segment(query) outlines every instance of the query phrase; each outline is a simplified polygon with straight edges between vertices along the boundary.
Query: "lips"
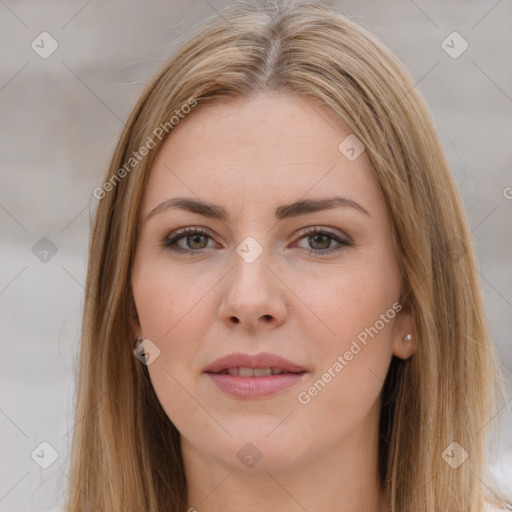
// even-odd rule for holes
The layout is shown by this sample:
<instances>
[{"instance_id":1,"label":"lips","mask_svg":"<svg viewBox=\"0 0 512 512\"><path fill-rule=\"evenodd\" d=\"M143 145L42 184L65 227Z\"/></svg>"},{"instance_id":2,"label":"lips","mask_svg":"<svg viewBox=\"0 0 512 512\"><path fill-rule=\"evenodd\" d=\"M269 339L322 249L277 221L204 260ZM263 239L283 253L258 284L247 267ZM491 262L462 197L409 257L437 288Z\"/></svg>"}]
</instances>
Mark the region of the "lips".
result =
<instances>
[{"instance_id":1,"label":"lips","mask_svg":"<svg viewBox=\"0 0 512 512\"><path fill-rule=\"evenodd\" d=\"M222 392L238 399L250 399L265 398L279 393L303 382L308 371L301 366L279 356L268 353L262 353L255 355L251 355L240 353L234 353L216 360L204 369L204 375Z\"/></svg>"},{"instance_id":2,"label":"lips","mask_svg":"<svg viewBox=\"0 0 512 512\"><path fill-rule=\"evenodd\" d=\"M268 353L262 353L255 355L250 355L242 353L234 353L216 360L204 369L204 373L219 374L228 374L232 376L245 377L260 377L284 374L294 374L306 372L306 369L299 365L274 354Z\"/></svg>"}]
</instances>

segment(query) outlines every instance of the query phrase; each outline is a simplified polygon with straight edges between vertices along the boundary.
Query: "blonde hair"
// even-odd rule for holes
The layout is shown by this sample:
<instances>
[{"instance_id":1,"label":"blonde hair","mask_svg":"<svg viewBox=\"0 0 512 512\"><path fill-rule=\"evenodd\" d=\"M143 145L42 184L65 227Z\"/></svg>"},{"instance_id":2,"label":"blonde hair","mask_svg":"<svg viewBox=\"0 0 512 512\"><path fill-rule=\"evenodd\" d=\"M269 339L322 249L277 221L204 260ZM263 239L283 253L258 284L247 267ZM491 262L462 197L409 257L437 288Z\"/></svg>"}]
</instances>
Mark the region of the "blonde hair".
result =
<instances>
[{"instance_id":1,"label":"blonde hair","mask_svg":"<svg viewBox=\"0 0 512 512\"><path fill-rule=\"evenodd\" d=\"M180 447L179 433L166 415L153 390L146 368L134 357L131 321L136 315L130 281L141 203L151 164L166 136L156 137L163 129L172 136L169 118L185 104L203 105L222 98L245 99L268 91L298 96L330 108L364 144L391 219L403 284L402 305L412 314L417 352L405 362L394 357L383 389L379 456L382 485L388 487L390 512L481 511L490 500L483 482L490 482L485 449L489 422L495 411L498 365L487 329L477 273L477 264L462 203L429 114L412 80L393 56L373 35L341 14L335 7L317 2L241 3L223 11L222 16L207 20L191 40L185 42L144 91L125 126L110 163L103 190L91 236L78 380L69 492L68 512L91 510L160 512L185 510L187 487ZM468 459L455 470L441 456L453 441L468 453ZM150 139L154 144L142 160L126 168L126 164Z\"/></svg>"}]
</instances>

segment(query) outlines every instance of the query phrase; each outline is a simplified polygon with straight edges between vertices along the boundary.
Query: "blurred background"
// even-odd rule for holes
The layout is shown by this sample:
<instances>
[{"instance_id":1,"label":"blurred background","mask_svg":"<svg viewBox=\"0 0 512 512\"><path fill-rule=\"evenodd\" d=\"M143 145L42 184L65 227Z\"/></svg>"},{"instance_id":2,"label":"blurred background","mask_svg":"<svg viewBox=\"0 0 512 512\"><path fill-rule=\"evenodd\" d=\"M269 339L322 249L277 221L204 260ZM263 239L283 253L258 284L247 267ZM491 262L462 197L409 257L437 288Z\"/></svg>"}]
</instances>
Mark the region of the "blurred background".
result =
<instances>
[{"instance_id":1,"label":"blurred background","mask_svg":"<svg viewBox=\"0 0 512 512\"><path fill-rule=\"evenodd\" d=\"M73 1L0 0L0 153L1 157L0 224L1 233L0 312L4 339L0 345L0 511L61 511L68 480L69 452L73 427L74 376L78 351L90 222L96 204L91 193L101 180L120 131L143 87L199 22L221 10L231 2L174 0L153 2L81 0ZM346 14L375 33L408 68L430 107L458 181L467 210L480 263L480 275L492 331L506 381L506 390L493 421L501 426L496 449L491 455L492 469L503 489L512 492L512 376L512 235L512 114L512 2L503 0L460 1L390 0L338 1Z\"/></svg>"}]
</instances>

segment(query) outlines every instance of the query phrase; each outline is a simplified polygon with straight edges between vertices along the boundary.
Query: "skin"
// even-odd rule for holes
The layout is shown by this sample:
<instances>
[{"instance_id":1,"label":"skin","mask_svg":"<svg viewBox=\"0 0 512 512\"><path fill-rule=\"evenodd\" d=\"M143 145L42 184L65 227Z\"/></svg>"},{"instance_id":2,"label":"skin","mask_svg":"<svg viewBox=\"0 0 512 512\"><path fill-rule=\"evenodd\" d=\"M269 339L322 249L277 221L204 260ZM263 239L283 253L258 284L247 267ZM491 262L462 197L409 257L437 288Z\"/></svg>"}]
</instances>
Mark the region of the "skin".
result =
<instances>
[{"instance_id":1,"label":"skin","mask_svg":"<svg viewBox=\"0 0 512 512\"><path fill-rule=\"evenodd\" d=\"M248 512L272 509L283 511L384 511L378 476L378 423L382 385L393 354L403 359L411 356L414 346L402 339L412 329L411 317L402 310L306 405L299 403L297 394L306 390L344 354L358 334L371 326L400 298L401 279L385 205L365 154L350 162L337 148L351 131L325 107L297 97L262 94L252 99L233 102L218 101L193 111L172 131L154 162L144 196L131 281L139 320L133 326L135 336L151 340L161 353L147 369L162 408L180 432L188 489L188 504L200 512L244 510ZM271 351L308 369L302 382L275 395L249 400L225 395L202 370L217 358L234 352L257 353ZM340 195L359 203L369 214L347 205L276 221L274 208L302 199L318 199ZM164 200L177 197L199 198L226 208L229 218L223 221L176 208L163 209L148 218L149 213ZM183 238L175 244L189 253L179 254L164 246L166 236L185 226L206 228L209 236ZM248 264L235 250L248 235L256 239L264 252ZM256 446L262 457L251 469L241 462L236 453L249 442ZM334 239L309 236L300 230L316 226L352 241L350 246L342 246ZM321 254L339 246L341 251Z\"/></svg>"}]
</instances>

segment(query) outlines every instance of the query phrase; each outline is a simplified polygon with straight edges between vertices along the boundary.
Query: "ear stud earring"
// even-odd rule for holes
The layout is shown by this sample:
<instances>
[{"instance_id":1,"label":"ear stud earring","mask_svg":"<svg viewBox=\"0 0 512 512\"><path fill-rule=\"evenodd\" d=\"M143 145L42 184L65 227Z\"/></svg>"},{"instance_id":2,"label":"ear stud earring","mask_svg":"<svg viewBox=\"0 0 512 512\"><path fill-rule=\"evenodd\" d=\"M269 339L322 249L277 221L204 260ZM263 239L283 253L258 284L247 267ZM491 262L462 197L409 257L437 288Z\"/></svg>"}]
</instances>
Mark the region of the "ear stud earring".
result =
<instances>
[{"instance_id":1,"label":"ear stud earring","mask_svg":"<svg viewBox=\"0 0 512 512\"><path fill-rule=\"evenodd\" d=\"M408 342L412 340L412 336L411 334L407 334L403 336L403 340L406 342Z\"/></svg>"}]
</instances>

